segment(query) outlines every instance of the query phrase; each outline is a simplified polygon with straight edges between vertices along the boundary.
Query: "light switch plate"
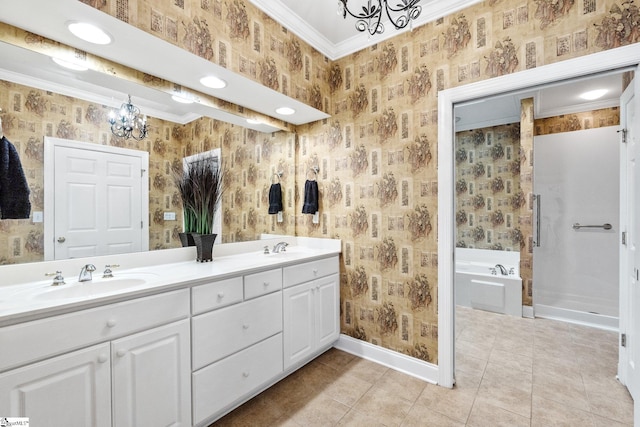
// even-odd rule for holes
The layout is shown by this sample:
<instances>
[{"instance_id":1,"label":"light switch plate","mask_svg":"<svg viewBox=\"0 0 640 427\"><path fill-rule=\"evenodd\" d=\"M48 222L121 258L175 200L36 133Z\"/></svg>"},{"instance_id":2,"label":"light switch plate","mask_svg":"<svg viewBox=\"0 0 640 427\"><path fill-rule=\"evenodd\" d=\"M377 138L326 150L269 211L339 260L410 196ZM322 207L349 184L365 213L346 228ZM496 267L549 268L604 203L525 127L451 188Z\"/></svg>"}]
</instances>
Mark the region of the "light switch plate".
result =
<instances>
[{"instance_id":1,"label":"light switch plate","mask_svg":"<svg viewBox=\"0 0 640 427\"><path fill-rule=\"evenodd\" d=\"M33 223L42 223L43 221L43 212L41 211L34 211L33 214Z\"/></svg>"},{"instance_id":2,"label":"light switch plate","mask_svg":"<svg viewBox=\"0 0 640 427\"><path fill-rule=\"evenodd\" d=\"M176 213L174 212L164 212L164 220L167 221L175 221L176 219Z\"/></svg>"}]
</instances>

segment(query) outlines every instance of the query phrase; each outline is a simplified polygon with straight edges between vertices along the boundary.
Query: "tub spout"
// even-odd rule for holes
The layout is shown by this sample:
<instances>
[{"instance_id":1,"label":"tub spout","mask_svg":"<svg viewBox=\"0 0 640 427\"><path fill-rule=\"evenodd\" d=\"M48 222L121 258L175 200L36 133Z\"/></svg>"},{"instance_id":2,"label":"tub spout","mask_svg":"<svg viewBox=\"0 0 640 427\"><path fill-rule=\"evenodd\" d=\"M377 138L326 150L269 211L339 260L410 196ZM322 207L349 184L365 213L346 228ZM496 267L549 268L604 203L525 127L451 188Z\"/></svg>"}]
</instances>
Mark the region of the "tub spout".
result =
<instances>
[{"instance_id":1,"label":"tub spout","mask_svg":"<svg viewBox=\"0 0 640 427\"><path fill-rule=\"evenodd\" d=\"M500 270L501 275L507 276L508 274L508 272L506 268L501 264L497 264L496 267L497 268L501 269Z\"/></svg>"}]
</instances>

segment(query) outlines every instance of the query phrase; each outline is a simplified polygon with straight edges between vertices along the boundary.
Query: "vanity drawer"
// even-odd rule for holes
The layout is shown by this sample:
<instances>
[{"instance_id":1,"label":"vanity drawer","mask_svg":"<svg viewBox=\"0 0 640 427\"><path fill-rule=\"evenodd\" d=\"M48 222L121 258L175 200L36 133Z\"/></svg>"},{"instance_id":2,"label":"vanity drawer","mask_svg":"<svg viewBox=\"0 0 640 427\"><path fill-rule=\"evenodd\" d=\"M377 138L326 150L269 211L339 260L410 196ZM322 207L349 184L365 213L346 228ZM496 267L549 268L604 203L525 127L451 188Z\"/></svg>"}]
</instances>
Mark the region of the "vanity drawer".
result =
<instances>
[{"instance_id":1,"label":"vanity drawer","mask_svg":"<svg viewBox=\"0 0 640 427\"><path fill-rule=\"evenodd\" d=\"M337 273L339 272L338 256L327 258L299 264L284 268L283 273L283 280L285 288L310 281L318 278Z\"/></svg>"},{"instance_id":2,"label":"vanity drawer","mask_svg":"<svg viewBox=\"0 0 640 427\"><path fill-rule=\"evenodd\" d=\"M278 334L270 338L194 373L192 377L193 389L193 414L194 424L198 424L228 407L239 399L270 381L283 371L282 334Z\"/></svg>"},{"instance_id":3,"label":"vanity drawer","mask_svg":"<svg viewBox=\"0 0 640 427\"><path fill-rule=\"evenodd\" d=\"M243 299L243 281L241 276L193 287L192 290L192 313L197 314L219 308L242 301Z\"/></svg>"},{"instance_id":4,"label":"vanity drawer","mask_svg":"<svg viewBox=\"0 0 640 427\"><path fill-rule=\"evenodd\" d=\"M277 292L259 298L196 316L192 318L192 341L193 345L192 358L192 368L196 370L277 333L282 331L282 292Z\"/></svg>"},{"instance_id":5,"label":"vanity drawer","mask_svg":"<svg viewBox=\"0 0 640 427\"><path fill-rule=\"evenodd\" d=\"M266 271L244 276L244 298L248 300L266 294L282 289L282 268L275 269Z\"/></svg>"},{"instance_id":6,"label":"vanity drawer","mask_svg":"<svg viewBox=\"0 0 640 427\"><path fill-rule=\"evenodd\" d=\"M12 351L0 351L0 371L26 364L61 353L100 342L109 341L117 337L189 317L189 289L175 291L108 305L0 328L0 341L2 347Z\"/></svg>"}]
</instances>

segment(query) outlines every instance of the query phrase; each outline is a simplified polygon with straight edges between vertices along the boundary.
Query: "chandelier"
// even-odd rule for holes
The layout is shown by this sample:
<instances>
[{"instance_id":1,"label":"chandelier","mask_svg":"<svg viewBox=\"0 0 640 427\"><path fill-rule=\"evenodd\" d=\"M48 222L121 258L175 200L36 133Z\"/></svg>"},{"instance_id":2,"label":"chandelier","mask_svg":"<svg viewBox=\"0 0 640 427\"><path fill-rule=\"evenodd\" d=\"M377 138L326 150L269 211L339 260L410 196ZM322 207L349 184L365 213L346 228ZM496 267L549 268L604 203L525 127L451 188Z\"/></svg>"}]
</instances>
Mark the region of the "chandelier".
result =
<instances>
[{"instance_id":1,"label":"chandelier","mask_svg":"<svg viewBox=\"0 0 640 427\"><path fill-rule=\"evenodd\" d=\"M147 116L142 117L139 108L135 107L131 102L131 96L128 94L128 102L122 104L117 116L113 110L109 114L109 122L111 126L112 133L117 137L126 139L131 138L139 141L143 139L147 136Z\"/></svg>"},{"instance_id":2,"label":"chandelier","mask_svg":"<svg viewBox=\"0 0 640 427\"><path fill-rule=\"evenodd\" d=\"M349 0L338 0L338 13L343 15L346 20L347 13L357 19L356 24L356 29L361 32L367 31L371 35L384 33L384 25L380 22L384 12L396 29L400 29L404 28L420 15L422 8L418 4L421 0L391 0L399 3L395 6L390 6L386 0L367 0L367 5L362 7L362 11L356 14L349 10L347 4Z\"/></svg>"}]
</instances>

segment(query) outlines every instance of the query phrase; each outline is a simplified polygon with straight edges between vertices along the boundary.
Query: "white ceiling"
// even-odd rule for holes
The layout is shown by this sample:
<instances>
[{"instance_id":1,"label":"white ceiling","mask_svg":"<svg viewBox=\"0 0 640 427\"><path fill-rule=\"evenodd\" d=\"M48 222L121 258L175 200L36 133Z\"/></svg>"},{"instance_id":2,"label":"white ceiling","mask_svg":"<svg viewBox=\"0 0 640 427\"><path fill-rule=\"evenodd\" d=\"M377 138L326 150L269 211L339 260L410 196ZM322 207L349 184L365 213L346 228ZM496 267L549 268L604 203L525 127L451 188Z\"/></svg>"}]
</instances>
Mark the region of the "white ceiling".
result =
<instances>
[{"instance_id":1,"label":"white ceiling","mask_svg":"<svg viewBox=\"0 0 640 427\"><path fill-rule=\"evenodd\" d=\"M0 19L4 22L195 90L295 124L307 123L327 118L327 114L210 62L75 0L22 0L0 3ZM39 54L0 42L0 57L5 58L0 64L0 78L118 108L130 93L134 102L146 114L178 123L186 123L200 116L210 117L264 132L279 130L271 126L248 124L244 118L198 102L188 105L175 103L167 93L112 77L96 71L72 72L55 65L48 56ZM621 83L619 74L606 80L587 80L498 97L483 101L481 109L471 103L457 108L456 115L460 118L459 129L519 120L519 99L531 96L536 98L536 117L542 117L617 105ZM355 31L355 18L337 16L337 0L317 1L283 0L249 0L330 58L336 58L399 33L388 24L385 33L371 37ZM65 23L74 20L90 21L106 29L114 36L114 42L107 46L92 45L76 38L67 31ZM418 22L426 22L454 12L480 0L421 0L423 10ZM585 85L611 87L608 97L595 103L586 104L575 97L584 90ZM199 83L200 77L211 73L217 75L229 83L226 89L218 90L204 88ZM298 112L292 117L278 116L273 110L280 105L290 105ZM365 0L350 0L348 4L356 4Z\"/></svg>"},{"instance_id":2,"label":"white ceiling","mask_svg":"<svg viewBox=\"0 0 640 427\"><path fill-rule=\"evenodd\" d=\"M389 23L387 18L381 22L387 22L384 33L369 37L367 33L360 33L355 28L356 19L348 15L346 19L338 14L338 0L250 0L252 3L330 59L334 60L395 36L400 32L409 31L409 26L403 30L397 30ZM419 5L423 8L421 14L414 22L414 27L430 22L458 11L483 0L421 0ZM351 10L357 14L362 10L362 5L366 5L369 0L349 0L347 4ZM402 0L390 0L390 5L396 7Z\"/></svg>"}]
</instances>

